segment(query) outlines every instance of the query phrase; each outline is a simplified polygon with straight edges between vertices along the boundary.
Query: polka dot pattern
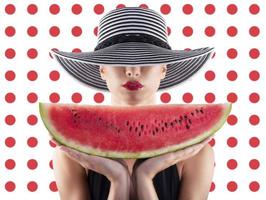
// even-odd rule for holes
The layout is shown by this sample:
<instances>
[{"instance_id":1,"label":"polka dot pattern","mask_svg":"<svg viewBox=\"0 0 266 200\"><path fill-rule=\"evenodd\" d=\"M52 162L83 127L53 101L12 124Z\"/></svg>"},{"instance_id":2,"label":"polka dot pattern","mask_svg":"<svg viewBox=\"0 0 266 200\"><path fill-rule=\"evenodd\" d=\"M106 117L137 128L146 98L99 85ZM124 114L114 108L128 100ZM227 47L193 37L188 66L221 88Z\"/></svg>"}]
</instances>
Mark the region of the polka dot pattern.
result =
<instances>
[{"instance_id":1,"label":"polka dot pattern","mask_svg":"<svg viewBox=\"0 0 266 200\"><path fill-rule=\"evenodd\" d=\"M108 2L37 2L1 2L1 9L0 21L4 22L1 29L0 82L2 88L0 94L1 99L0 146L1 156L0 165L0 199L38 199L41 193L46 195L46 199L59 199L58 188L53 171L54 167L52 157L56 146L49 137L48 133L41 120L38 109L38 102L88 104L101 105L110 103L110 94L92 89L82 84L72 77L54 61L48 50L53 49L76 52L93 51L93 43L97 41L98 29L98 20L111 9L129 6L138 6L144 8L151 8L157 11L165 18L167 25L167 32L172 49L180 49L189 50L196 47L213 46L217 49L210 61L190 79L173 88L157 93L157 102L161 104L181 103L185 104L202 103L218 103L229 102L233 103L233 108L223 127L209 143L215 153L215 170L213 179L210 186L208 199L232 199L236 196L245 199L264 199L266 195L264 171L265 167L264 154L266 148L264 135L265 125L265 91L263 85L265 78L264 61L265 59L263 29L266 17L265 7L262 2L256 1L251 2L225 1L216 0L207 2L193 1L180 2L176 5L170 2L155 3L150 0L140 3L126 1L122 3ZM43 24L43 18L48 20Z\"/></svg>"}]
</instances>

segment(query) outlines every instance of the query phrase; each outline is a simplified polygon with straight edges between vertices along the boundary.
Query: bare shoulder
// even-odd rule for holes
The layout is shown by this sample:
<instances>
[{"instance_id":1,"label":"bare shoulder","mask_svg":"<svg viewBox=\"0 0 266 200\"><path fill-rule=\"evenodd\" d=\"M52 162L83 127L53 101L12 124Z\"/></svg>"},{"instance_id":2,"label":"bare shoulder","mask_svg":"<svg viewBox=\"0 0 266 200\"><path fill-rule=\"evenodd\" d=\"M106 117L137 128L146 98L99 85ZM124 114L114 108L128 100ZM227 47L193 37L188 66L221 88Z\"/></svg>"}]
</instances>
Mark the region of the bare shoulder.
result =
<instances>
[{"instance_id":1,"label":"bare shoulder","mask_svg":"<svg viewBox=\"0 0 266 200\"><path fill-rule=\"evenodd\" d=\"M190 173L192 173L189 171L195 171L195 167L199 168L201 166L208 166L212 167L214 163L214 152L212 147L208 144L207 144L194 156L191 157L178 163L177 162L177 166L180 176L183 176L185 172Z\"/></svg>"}]
</instances>

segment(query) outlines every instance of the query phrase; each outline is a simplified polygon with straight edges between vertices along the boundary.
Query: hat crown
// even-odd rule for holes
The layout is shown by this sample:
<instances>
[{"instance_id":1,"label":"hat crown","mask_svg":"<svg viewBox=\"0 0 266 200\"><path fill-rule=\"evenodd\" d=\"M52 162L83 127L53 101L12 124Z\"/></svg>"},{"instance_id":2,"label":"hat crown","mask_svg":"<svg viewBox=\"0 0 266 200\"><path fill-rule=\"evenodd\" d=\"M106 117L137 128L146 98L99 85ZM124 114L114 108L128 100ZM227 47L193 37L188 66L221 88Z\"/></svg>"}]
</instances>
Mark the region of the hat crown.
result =
<instances>
[{"instance_id":1,"label":"hat crown","mask_svg":"<svg viewBox=\"0 0 266 200\"><path fill-rule=\"evenodd\" d=\"M133 34L137 36L140 34L146 34L155 37L160 40L168 44L167 35L167 27L165 21L161 15L155 11L147 8L135 7L126 7L122 8L116 9L110 11L105 15L101 19L99 24L98 37L98 44L99 44L112 37L117 36L121 34Z\"/></svg>"}]
</instances>

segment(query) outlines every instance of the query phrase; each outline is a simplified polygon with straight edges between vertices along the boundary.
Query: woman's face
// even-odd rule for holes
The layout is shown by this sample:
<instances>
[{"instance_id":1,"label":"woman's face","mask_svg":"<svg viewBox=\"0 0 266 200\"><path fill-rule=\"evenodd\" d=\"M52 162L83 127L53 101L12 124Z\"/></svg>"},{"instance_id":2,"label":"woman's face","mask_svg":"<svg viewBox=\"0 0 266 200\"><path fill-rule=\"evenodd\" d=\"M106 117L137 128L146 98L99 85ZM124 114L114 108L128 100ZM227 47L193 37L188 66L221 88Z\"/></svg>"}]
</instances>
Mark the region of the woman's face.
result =
<instances>
[{"instance_id":1,"label":"woman's face","mask_svg":"<svg viewBox=\"0 0 266 200\"><path fill-rule=\"evenodd\" d=\"M166 65L162 65L158 66L159 65L129 67L127 66L117 66L113 67L101 65L99 69L100 70L101 78L106 81L107 86L112 96L116 97L123 101L141 101L146 98L153 96L159 88L161 79L165 78L166 71L167 69ZM129 90L122 86L128 81L138 81L144 86L136 90Z\"/></svg>"}]
</instances>

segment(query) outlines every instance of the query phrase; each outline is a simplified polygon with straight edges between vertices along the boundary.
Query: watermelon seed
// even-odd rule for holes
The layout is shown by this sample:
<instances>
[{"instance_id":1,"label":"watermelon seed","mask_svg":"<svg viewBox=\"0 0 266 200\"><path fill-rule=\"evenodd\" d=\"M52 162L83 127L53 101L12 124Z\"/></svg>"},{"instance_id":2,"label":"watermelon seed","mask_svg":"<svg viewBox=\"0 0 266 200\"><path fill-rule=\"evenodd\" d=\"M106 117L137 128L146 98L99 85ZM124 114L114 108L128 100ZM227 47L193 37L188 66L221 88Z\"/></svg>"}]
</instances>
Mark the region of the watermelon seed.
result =
<instances>
[{"instance_id":1,"label":"watermelon seed","mask_svg":"<svg viewBox=\"0 0 266 200\"><path fill-rule=\"evenodd\" d=\"M139 132L139 136L141 136L141 132Z\"/></svg>"},{"instance_id":2,"label":"watermelon seed","mask_svg":"<svg viewBox=\"0 0 266 200\"><path fill-rule=\"evenodd\" d=\"M142 123L141 127L142 131L144 129L144 125Z\"/></svg>"},{"instance_id":3,"label":"watermelon seed","mask_svg":"<svg viewBox=\"0 0 266 200\"><path fill-rule=\"evenodd\" d=\"M187 119L187 115L184 115L184 118Z\"/></svg>"},{"instance_id":4,"label":"watermelon seed","mask_svg":"<svg viewBox=\"0 0 266 200\"><path fill-rule=\"evenodd\" d=\"M129 125L129 121L127 121L126 123L127 127Z\"/></svg>"},{"instance_id":5,"label":"watermelon seed","mask_svg":"<svg viewBox=\"0 0 266 200\"><path fill-rule=\"evenodd\" d=\"M179 120L180 126L182 124L182 120Z\"/></svg>"},{"instance_id":6,"label":"watermelon seed","mask_svg":"<svg viewBox=\"0 0 266 200\"><path fill-rule=\"evenodd\" d=\"M197 108L196 110L197 114L199 111Z\"/></svg>"},{"instance_id":7,"label":"watermelon seed","mask_svg":"<svg viewBox=\"0 0 266 200\"><path fill-rule=\"evenodd\" d=\"M191 124L192 123L190 118L189 120L188 118L189 123Z\"/></svg>"},{"instance_id":8,"label":"watermelon seed","mask_svg":"<svg viewBox=\"0 0 266 200\"><path fill-rule=\"evenodd\" d=\"M153 129L153 135L155 135L155 131Z\"/></svg>"},{"instance_id":9,"label":"watermelon seed","mask_svg":"<svg viewBox=\"0 0 266 200\"><path fill-rule=\"evenodd\" d=\"M137 132L138 127L135 127L135 132Z\"/></svg>"},{"instance_id":10,"label":"watermelon seed","mask_svg":"<svg viewBox=\"0 0 266 200\"><path fill-rule=\"evenodd\" d=\"M167 127L167 122L163 123L165 124L165 127Z\"/></svg>"},{"instance_id":11,"label":"watermelon seed","mask_svg":"<svg viewBox=\"0 0 266 200\"><path fill-rule=\"evenodd\" d=\"M186 128L189 129L191 127L188 125L186 125Z\"/></svg>"},{"instance_id":12,"label":"watermelon seed","mask_svg":"<svg viewBox=\"0 0 266 200\"><path fill-rule=\"evenodd\" d=\"M203 111L204 110L200 109L200 112L203 113Z\"/></svg>"},{"instance_id":13,"label":"watermelon seed","mask_svg":"<svg viewBox=\"0 0 266 200\"><path fill-rule=\"evenodd\" d=\"M180 116L180 120L183 120L183 118L184 117Z\"/></svg>"},{"instance_id":14,"label":"watermelon seed","mask_svg":"<svg viewBox=\"0 0 266 200\"><path fill-rule=\"evenodd\" d=\"M169 123L172 125L170 126L173 126L173 122Z\"/></svg>"},{"instance_id":15,"label":"watermelon seed","mask_svg":"<svg viewBox=\"0 0 266 200\"><path fill-rule=\"evenodd\" d=\"M195 113L191 112L191 115L194 116L194 114Z\"/></svg>"},{"instance_id":16,"label":"watermelon seed","mask_svg":"<svg viewBox=\"0 0 266 200\"><path fill-rule=\"evenodd\" d=\"M164 127L161 128L164 133Z\"/></svg>"},{"instance_id":17,"label":"watermelon seed","mask_svg":"<svg viewBox=\"0 0 266 200\"><path fill-rule=\"evenodd\" d=\"M156 132L158 132L158 128L156 126Z\"/></svg>"},{"instance_id":18,"label":"watermelon seed","mask_svg":"<svg viewBox=\"0 0 266 200\"><path fill-rule=\"evenodd\" d=\"M130 126L129 130L131 131L132 130L132 126Z\"/></svg>"}]
</instances>

